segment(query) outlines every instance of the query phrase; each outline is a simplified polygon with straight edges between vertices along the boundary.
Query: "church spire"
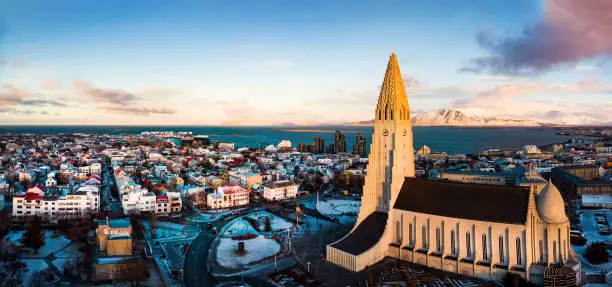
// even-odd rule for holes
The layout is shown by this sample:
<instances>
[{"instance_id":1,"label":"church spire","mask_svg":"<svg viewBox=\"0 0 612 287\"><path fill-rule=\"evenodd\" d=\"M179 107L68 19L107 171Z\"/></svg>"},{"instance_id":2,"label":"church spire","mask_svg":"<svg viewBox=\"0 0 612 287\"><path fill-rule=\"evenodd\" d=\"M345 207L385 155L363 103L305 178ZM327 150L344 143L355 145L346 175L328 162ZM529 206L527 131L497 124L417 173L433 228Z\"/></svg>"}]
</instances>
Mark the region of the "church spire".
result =
<instances>
[{"instance_id":1,"label":"church spire","mask_svg":"<svg viewBox=\"0 0 612 287\"><path fill-rule=\"evenodd\" d=\"M388 63L380 93L375 116L376 120L405 120L410 119L408 102L404 85L397 58L394 52L392 52Z\"/></svg>"}]
</instances>

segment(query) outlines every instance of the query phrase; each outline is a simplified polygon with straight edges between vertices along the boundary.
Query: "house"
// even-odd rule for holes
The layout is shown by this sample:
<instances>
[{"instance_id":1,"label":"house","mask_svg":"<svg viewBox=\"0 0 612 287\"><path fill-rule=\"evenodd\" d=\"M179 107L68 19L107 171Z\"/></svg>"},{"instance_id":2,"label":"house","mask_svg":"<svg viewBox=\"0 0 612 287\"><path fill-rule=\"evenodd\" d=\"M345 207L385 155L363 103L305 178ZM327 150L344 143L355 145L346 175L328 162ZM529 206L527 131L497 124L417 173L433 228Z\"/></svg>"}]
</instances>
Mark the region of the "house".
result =
<instances>
[{"instance_id":1,"label":"house","mask_svg":"<svg viewBox=\"0 0 612 287\"><path fill-rule=\"evenodd\" d=\"M211 209L228 208L239 206L248 205L249 203L249 191L246 189L234 183L231 183L225 186L220 187L214 192L207 195L207 207Z\"/></svg>"},{"instance_id":2,"label":"house","mask_svg":"<svg viewBox=\"0 0 612 287\"><path fill-rule=\"evenodd\" d=\"M95 231L96 235L96 243L99 251L103 253L106 256L119 256L132 255L132 240L131 235L132 231L131 222L127 219L115 219L109 220L108 218L105 220L98 221L98 226Z\"/></svg>"},{"instance_id":3,"label":"house","mask_svg":"<svg viewBox=\"0 0 612 287\"><path fill-rule=\"evenodd\" d=\"M297 184L291 181L287 180L277 181L265 185L263 193L263 198L270 201L282 200L292 198L297 198L298 188Z\"/></svg>"}]
</instances>

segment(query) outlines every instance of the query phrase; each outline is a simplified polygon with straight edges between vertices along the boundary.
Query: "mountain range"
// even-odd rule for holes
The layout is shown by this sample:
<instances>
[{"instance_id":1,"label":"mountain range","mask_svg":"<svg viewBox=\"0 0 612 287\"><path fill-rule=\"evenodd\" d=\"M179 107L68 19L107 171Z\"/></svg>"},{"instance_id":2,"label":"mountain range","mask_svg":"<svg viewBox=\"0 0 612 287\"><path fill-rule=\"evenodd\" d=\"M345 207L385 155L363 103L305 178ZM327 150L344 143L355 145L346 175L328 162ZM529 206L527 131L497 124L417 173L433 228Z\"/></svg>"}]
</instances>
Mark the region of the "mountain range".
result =
<instances>
[{"instance_id":1,"label":"mountain range","mask_svg":"<svg viewBox=\"0 0 612 287\"><path fill-rule=\"evenodd\" d=\"M418 114L411 119L414 126L472 126L476 127L481 126L487 126L496 127L505 126L528 127L547 126L552 124L548 123L545 123L532 120L506 117L487 117L475 115L467 115L467 114L455 109L442 109L442 110ZM373 124L374 120L362 121L349 123L349 125L361 126Z\"/></svg>"}]
</instances>

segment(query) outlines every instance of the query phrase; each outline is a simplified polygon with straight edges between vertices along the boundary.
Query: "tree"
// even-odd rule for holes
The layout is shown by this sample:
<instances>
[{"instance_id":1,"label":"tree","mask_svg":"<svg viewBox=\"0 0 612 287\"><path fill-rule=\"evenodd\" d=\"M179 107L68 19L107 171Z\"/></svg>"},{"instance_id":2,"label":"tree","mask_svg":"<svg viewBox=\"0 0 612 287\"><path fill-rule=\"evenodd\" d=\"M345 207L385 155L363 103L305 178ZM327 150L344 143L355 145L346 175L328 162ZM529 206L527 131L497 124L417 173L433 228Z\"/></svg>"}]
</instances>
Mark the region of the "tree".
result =
<instances>
[{"instance_id":1,"label":"tree","mask_svg":"<svg viewBox=\"0 0 612 287\"><path fill-rule=\"evenodd\" d=\"M606 249L605 243L601 242L594 242L588 246L584 254L585 258L592 264L599 264L608 262L608 255Z\"/></svg>"},{"instance_id":2,"label":"tree","mask_svg":"<svg viewBox=\"0 0 612 287\"><path fill-rule=\"evenodd\" d=\"M45 243L44 232L42 226L42 221L40 217L36 216L29 222L28 228L21 237L20 242L23 246L34 249L35 253L38 253L38 251Z\"/></svg>"},{"instance_id":3,"label":"tree","mask_svg":"<svg viewBox=\"0 0 612 287\"><path fill-rule=\"evenodd\" d=\"M265 222L264 231L268 232L272 231L271 222L270 217L266 217L265 220Z\"/></svg>"},{"instance_id":4,"label":"tree","mask_svg":"<svg viewBox=\"0 0 612 287\"><path fill-rule=\"evenodd\" d=\"M55 279L54 273L51 269L47 268L39 271L34 272L31 277L30 281L28 285L29 286L43 287L48 286L53 286L55 285L50 282Z\"/></svg>"}]
</instances>

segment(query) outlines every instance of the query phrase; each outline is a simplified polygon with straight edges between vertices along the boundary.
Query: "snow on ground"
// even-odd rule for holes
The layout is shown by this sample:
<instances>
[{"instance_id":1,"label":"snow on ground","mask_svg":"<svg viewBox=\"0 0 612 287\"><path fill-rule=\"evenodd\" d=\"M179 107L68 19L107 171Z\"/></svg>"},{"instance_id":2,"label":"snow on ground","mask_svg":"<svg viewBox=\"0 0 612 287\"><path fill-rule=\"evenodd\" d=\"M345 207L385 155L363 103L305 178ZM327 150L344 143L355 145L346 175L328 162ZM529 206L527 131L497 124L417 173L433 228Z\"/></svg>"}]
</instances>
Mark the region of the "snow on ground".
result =
<instances>
[{"instance_id":1,"label":"snow on ground","mask_svg":"<svg viewBox=\"0 0 612 287\"><path fill-rule=\"evenodd\" d=\"M155 232L156 238L160 239L163 238L182 237L194 235L197 231L186 227L185 224L171 222L157 221L157 228ZM147 220L141 220L142 223L147 232L152 231L151 229L152 225L151 221Z\"/></svg>"},{"instance_id":2,"label":"snow on ground","mask_svg":"<svg viewBox=\"0 0 612 287\"><path fill-rule=\"evenodd\" d=\"M272 232L279 232L284 231L293 227L293 223L290 222L278 216L266 211L258 211L244 216L257 220L259 223L259 228L264 231L266 217L270 217ZM248 234L259 234L248 221L247 221L242 217L238 217L240 218L235 219L228 224L222 234L225 236L240 236Z\"/></svg>"},{"instance_id":3,"label":"snow on ground","mask_svg":"<svg viewBox=\"0 0 612 287\"><path fill-rule=\"evenodd\" d=\"M579 255L583 263L582 267L584 272L588 274L600 273L602 271L607 273L612 271L612 257L608 263L596 265L590 264L583 256L584 253L588 245L595 242L612 242L612 235L601 235L597 230L597 224L595 218L595 213L602 213L606 215L608 219L608 223L610 223L612 219L612 210L583 210L580 216L580 225L583 229L582 234L588 240L586 245L582 246L576 246L572 245L573 250Z\"/></svg>"},{"instance_id":4,"label":"snow on ground","mask_svg":"<svg viewBox=\"0 0 612 287\"><path fill-rule=\"evenodd\" d=\"M260 227L263 231L265 224L265 217L269 217L271 222L271 226L272 230L276 232L279 231L283 231L289 229L293 227L293 223L290 222L276 215L266 211L257 211L259 212L252 213L246 216L258 220L260 223Z\"/></svg>"},{"instance_id":5,"label":"snow on ground","mask_svg":"<svg viewBox=\"0 0 612 287\"><path fill-rule=\"evenodd\" d=\"M52 253L57 251L71 243L71 241L64 236L58 233L54 235L54 231L46 230L44 233L45 245L38 250L38 253L36 253L32 250L28 250L26 254L38 257L45 257ZM5 238L8 237L10 241L17 246L23 246L19 241L25 231L21 230L22 231L13 231L8 233Z\"/></svg>"},{"instance_id":6,"label":"snow on ground","mask_svg":"<svg viewBox=\"0 0 612 287\"><path fill-rule=\"evenodd\" d=\"M217 248L217 252L216 257L219 264L224 267L227 268L237 269L249 263L261 260L261 259L272 256L280 250L280 244L273 239L270 239L260 235L256 238L244 241L246 253L240 256L235 254L235 252L238 248L238 240L233 240L230 238L221 238L219 246Z\"/></svg>"},{"instance_id":7,"label":"snow on ground","mask_svg":"<svg viewBox=\"0 0 612 287\"><path fill-rule=\"evenodd\" d=\"M48 266L43 259L22 259L21 261L27 265L27 271L22 274L21 277L23 282L30 282L34 273L48 268Z\"/></svg>"},{"instance_id":8,"label":"snow on ground","mask_svg":"<svg viewBox=\"0 0 612 287\"><path fill-rule=\"evenodd\" d=\"M68 259L57 259L52 261L53 265L61 271L65 270L63 268L65 264L70 260Z\"/></svg>"},{"instance_id":9,"label":"snow on ground","mask_svg":"<svg viewBox=\"0 0 612 287\"><path fill-rule=\"evenodd\" d=\"M317 206L316 198L310 198L301 202L308 208L317 209L321 213L325 215L340 215L343 213L358 213L360 206L361 202L357 200L330 198L332 199L324 198L320 198Z\"/></svg>"},{"instance_id":10,"label":"snow on ground","mask_svg":"<svg viewBox=\"0 0 612 287\"><path fill-rule=\"evenodd\" d=\"M205 223L211 222L215 221L221 217L227 215L237 212L245 210L247 208L239 208L237 209L229 209L209 210L205 211L195 216L188 218L189 221Z\"/></svg>"},{"instance_id":11,"label":"snow on ground","mask_svg":"<svg viewBox=\"0 0 612 287\"><path fill-rule=\"evenodd\" d=\"M228 224L227 228L223 234L223 235L228 236L240 236L248 234L258 234L252 226L252 225L245 220L241 218L239 218L234 220L229 224Z\"/></svg>"}]
</instances>

